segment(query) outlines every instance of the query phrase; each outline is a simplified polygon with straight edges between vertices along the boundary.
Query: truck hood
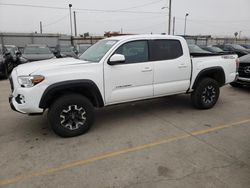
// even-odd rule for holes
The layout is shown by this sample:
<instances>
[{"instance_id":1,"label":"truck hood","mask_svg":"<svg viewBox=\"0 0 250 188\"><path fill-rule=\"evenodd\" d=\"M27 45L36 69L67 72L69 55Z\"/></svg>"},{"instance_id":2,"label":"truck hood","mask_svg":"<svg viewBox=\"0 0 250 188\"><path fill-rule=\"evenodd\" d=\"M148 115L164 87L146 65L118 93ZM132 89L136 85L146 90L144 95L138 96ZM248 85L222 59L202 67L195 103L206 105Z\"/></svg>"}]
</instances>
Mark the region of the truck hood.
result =
<instances>
[{"instance_id":1,"label":"truck hood","mask_svg":"<svg viewBox=\"0 0 250 188\"><path fill-rule=\"evenodd\" d=\"M17 74L20 75L30 75L35 72L40 70L51 69L55 69L55 70L60 67L65 66L73 65L78 64L87 64L91 62L89 62L80 60L72 58L61 58L59 59L52 59L40 61L33 62L20 65L16 68Z\"/></svg>"}]
</instances>

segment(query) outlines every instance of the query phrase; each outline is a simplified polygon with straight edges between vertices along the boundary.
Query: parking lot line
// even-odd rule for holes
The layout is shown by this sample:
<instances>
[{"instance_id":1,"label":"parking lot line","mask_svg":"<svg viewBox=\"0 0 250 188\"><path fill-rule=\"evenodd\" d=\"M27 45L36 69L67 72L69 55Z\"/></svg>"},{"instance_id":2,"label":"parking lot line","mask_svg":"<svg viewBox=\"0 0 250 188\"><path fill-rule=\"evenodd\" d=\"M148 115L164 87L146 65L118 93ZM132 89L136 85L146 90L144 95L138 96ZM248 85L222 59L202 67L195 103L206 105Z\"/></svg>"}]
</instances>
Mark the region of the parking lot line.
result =
<instances>
[{"instance_id":1,"label":"parking lot line","mask_svg":"<svg viewBox=\"0 0 250 188\"><path fill-rule=\"evenodd\" d=\"M11 184L26 180L32 178L36 177L45 176L49 174L58 172L64 170L69 169L98 161L114 157L125 154L142 150L150 148L164 144L169 143L187 138L189 137L202 135L217 131L223 129L233 127L239 125L246 125L244 124L250 122L250 119L246 119L244 120L219 126L199 131L195 131L188 134L187 133L182 135L169 138L160 140L146 144L137 146L136 147L128 148L104 154L87 159L74 162L51 168L32 173L26 174L12 178L11 178L0 180L0 186Z\"/></svg>"}]
</instances>

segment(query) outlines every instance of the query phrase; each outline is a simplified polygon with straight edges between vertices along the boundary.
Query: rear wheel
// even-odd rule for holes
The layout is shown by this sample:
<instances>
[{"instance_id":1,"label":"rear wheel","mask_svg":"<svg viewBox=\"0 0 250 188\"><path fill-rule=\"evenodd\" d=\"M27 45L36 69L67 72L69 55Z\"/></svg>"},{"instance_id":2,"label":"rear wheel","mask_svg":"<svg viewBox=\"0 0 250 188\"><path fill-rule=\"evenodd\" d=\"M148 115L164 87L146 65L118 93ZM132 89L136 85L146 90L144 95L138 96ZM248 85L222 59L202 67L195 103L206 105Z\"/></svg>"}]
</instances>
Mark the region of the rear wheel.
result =
<instances>
[{"instance_id":1,"label":"rear wheel","mask_svg":"<svg viewBox=\"0 0 250 188\"><path fill-rule=\"evenodd\" d=\"M70 94L62 97L55 101L51 106L48 113L48 117L52 128L55 133L60 136L65 137L71 137L80 135L86 133L90 128L94 121L94 110L93 106L89 100L85 97L77 94Z\"/></svg>"},{"instance_id":2,"label":"rear wheel","mask_svg":"<svg viewBox=\"0 0 250 188\"><path fill-rule=\"evenodd\" d=\"M205 78L201 80L195 88L192 94L191 95L191 99L194 106L199 109L209 109L213 107L216 103L219 97L220 92L219 85L217 81L211 78Z\"/></svg>"}]
</instances>

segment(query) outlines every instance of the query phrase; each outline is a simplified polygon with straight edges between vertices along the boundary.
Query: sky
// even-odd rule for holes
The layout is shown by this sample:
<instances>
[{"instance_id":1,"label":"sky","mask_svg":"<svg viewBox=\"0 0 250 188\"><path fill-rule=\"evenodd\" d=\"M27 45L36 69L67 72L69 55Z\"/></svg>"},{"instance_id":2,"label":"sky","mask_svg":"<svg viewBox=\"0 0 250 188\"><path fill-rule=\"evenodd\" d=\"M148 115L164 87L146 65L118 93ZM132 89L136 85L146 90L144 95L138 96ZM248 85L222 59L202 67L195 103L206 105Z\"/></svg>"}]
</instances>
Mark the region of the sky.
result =
<instances>
[{"instance_id":1,"label":"sky","mask_svg":"<svg viewBox=\"0 0 250 188\"><path fill-rule=\"evenodd\" d=\"M169 0L108 0L104 1L92 0L25 0L0 0L0 32L39 32L39 23L42 22L44 33L55 33L70 34L70 21L68 5L72 4L72 11L76 11L77 29L77 33L82 34L88 32L92 35L102 35L106 32L111 31L122 31L123 33L142 34L154 33L155 34L166 33L168 28L168 9ZM250 37L250 0L172 0L172 17L176 17L175 28L175 34L179 35L183 35L184 31L185 16L188 12L186 34L191 35L233 36L235 32L240 33L241 37ZM20 4L25 5L29 6L20 6Z\"/></svg>"}]
</instances>

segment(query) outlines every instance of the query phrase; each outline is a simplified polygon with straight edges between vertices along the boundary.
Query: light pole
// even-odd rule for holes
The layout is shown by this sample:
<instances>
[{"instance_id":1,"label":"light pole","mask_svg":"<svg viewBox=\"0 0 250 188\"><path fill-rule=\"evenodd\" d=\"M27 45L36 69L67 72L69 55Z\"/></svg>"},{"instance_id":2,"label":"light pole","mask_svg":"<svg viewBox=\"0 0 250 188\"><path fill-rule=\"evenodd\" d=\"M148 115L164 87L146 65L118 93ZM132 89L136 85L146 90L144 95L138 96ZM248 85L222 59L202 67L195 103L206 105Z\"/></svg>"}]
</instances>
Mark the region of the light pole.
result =
<instances>
[{"instance_id":1,"label":"light pole","mask_svg":"<svg viewBox=\"0 0 250 188\"><path fill-rule=\"evenodd\" d=\"M169 0L169 13L168 26L168 35L170 35L171 29L171 12L172 4L172 0Z\"/></svg>"},{"instance_id":2,"label":"light pole","mask_svg":"<svg viewBox=\"0 0 250 188\"><path fill-rule=\"evenodd\" d=\"M169 0L169 6L167 7L163 7L160 9L168 9L169 10L168 15L168 27L167 32L168 30L168 35L172 34L170 33L171 31L171 12L172 4L172 0Z\"/></svg>"},{"instance_id":3,"label":"light pole","mask_svg":"<svg viewBox=\"0 0 250 188\"><path fill-rule=\"evenodd\" d=\"M72 29L72 17L71 10L72 4L69 4L69 8L70 16L70 24L71 34L71 38L73 36Z\"/></svg>"},{"instance_id":4,"label":"light pole","mask_svg":"<svg viewBox=\"0 0 250 188\"><path fill-rule=\"evenodd\" d=\"M184 32L184 37L186 34L186 27L187 17L190 15L187 13L186 12L185 19Z\"/></svg>"},{"instance_id":5,"label":"light pole","mask_svg":"<svg viewBox=\"0 0 250 188\"><path fill-rule=\"evenodd\" d=\"M76 13L77 12L73 11L74 17L74 24L75 34L75 38L77 35L77 31L76 18Z\"/></svg>"},{"instance_id":6,"label":"light pole","mask_svg":"<svg viewBox=\"0 0 250 188\"><path fill-rule=\"evenodd\" d=\"M173 17L173 29L172 34L175 35L175 17Z\"/></svg>"}]
</instances>

